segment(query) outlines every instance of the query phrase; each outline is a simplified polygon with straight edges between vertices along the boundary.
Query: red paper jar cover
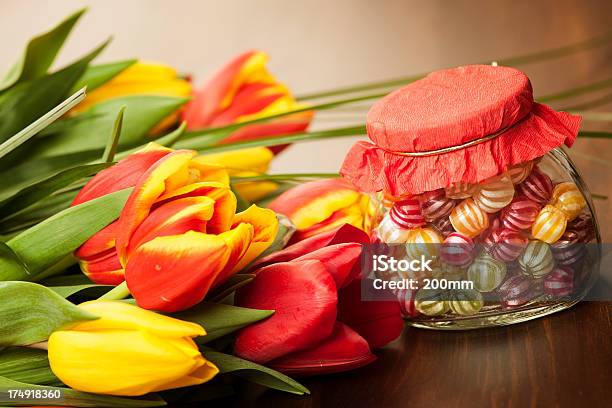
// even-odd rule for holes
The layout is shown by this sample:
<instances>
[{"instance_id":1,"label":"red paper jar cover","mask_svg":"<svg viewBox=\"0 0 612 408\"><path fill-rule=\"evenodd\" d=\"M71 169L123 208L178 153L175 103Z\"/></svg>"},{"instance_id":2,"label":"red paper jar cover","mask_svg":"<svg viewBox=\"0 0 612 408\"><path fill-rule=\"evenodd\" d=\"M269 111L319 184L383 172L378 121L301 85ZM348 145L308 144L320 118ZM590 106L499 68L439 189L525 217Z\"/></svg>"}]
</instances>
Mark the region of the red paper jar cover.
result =
<instances>
[{"instance_id":1,"label":"red paper jar cover","mask_svg":"<svg viewBox=\"0 0 612 408\"><path fill-rule=\"evenodd\" d=\"M420 193L446 187L458 182L477 183L503 172L512 165L532 160L565 143L568 147L572 145L577 135L581 120L579 116L557 111L533 101L532 87L527 76L515 68L482 65L471 65L431 73L426 77L391 93L375 104L367 114L367 133L372 142L357 142L347 154L341 170L342 175L363 191L368 192L384 191L394 196ZM400 153L428 152L462 145L473 142L471 146L447 152L416 157Z\"/></svg>"}]
</instances>

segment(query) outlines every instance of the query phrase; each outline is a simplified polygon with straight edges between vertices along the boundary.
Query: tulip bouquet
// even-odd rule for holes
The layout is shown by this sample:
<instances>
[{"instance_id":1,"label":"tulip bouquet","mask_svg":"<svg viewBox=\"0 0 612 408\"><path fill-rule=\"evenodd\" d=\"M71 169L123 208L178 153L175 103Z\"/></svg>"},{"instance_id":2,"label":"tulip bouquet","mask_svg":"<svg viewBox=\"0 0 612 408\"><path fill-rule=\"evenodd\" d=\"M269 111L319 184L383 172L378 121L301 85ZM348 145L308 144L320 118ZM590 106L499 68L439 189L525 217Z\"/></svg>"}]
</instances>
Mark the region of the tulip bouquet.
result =
<instances>
[{"instance_id":1,"label":"tulip bouquet","mask_svg":"<svg viewBox=\"0 0 612 408\"><path fill-rule=\"evenodd\" d=\"M326 138L363 135L363 102L377 99L394 87L419 79L420 75L296 97L266 69L267 54L249 50L230 61L199 88L169 66L132 60L101 64L95 62L108 40L69 66L50 72L49 68L83 11L78 12L29 42L22 56L0 82L0 347L0 405L42 405L125 407L153 406L218 398L234 392L233 381L246 381L298 395L309 391L289 376L319 375L362 367L375 359L374 351L397 338L404 327L398 303L361 300L361 246L369 241L369 199L335 174L267 174L269 163L290 144ZM553 50L502 60L508 66L555 58L609 44L609 35ZM342 128L308 130L314 117L332 111L348 113L357 122ZM612 85L610 80L539 98L554 101L587 94ZM584 131L582 137L610 137L609 133ZM606 102L601 97L587 106Z\"/></svg>"}]
</instances>

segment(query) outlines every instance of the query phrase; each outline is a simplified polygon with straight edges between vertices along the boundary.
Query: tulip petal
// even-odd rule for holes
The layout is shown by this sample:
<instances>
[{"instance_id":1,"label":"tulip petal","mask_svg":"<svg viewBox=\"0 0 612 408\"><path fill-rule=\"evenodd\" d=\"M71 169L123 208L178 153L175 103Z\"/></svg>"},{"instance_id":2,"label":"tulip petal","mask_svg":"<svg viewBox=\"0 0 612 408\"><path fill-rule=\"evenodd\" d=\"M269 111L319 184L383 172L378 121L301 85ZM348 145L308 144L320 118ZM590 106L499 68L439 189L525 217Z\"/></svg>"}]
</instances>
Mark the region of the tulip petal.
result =
<instances>
[{"instance_id":1,"label":"tulip petal","mask_svg":"<svg viewBox=\"0 0 612 408\"><path fill-rule=\"evenodd\" d=\"M143 329L162 337L174 338L179 337L191 337L202 336L206 334L204 328L198 324L177 319L145 310L131 304L117 301L107 301L95 300L79 304L79 307L101 318L100 319L81 322L71 328L71 330L86 331L119 330L134 330Z\"/></svg>"},{"instance_id":2,"label":"tulip petal","mask_svg":"<svg viewBox=\"0 0 612 408\"><path fill-rule=\"evenodd\" d=\"M122 283L125 279L125 273L117 255L116 251L113 249L109 251L89 260L83 260L78 263L83 273L92 281L97 284L116 285Z\"/></svg>"},{"instance_id":3,"label":"tulip petal","mask_svg":"<svg viewBox=\"0 0 612 408\"><path fill-rule=\"evenodd\" d=\"M336 318L337 290L333 279L323 264L317 260L274 264L263 268L249 285L240 289L235 296L237 305L250 308L275 310L275 314L263 321L258 322L243 329L238 333L235 345L235 354L241 357L259 363L264 363L297 351L312 347L332 333Z\"/></svg>"},{"instance_id":4,"label":"tulip petal","mask_svg":"<svg viewBox=\"0 0 612 408\"><path fill-rule=\"evenodd\" d=\"M252 205L246 210L236 214L233 220L233 228L243 223L253 226L254 230L253 238L245 254L234 267L235 272L241 270L266 250L273 242L278 232L279 224L275 213L268 209L261 208L255 205Z\"/></svg>"},{"instance_id":5,"label":"tulip petal","mask_svg":"<svg viewBox=\"0 0 612 408\"><path fill-rule=\"evenodd\" d=\"M232 222L237 206L237 201L235 196L229 187L221 183L213 182L200 182L190 184L167 193L160 197L158 202L162 203L171 199L198 196L207 196L215 201L213 217L207 223L207 232L213 234L218 234L227 231L231 228Z\"/></svg>"},{"instance_id":6,"label":"tulip petal","mask_svg":"<svg viewBox=\"0 0 612 408\"><path fill-rule=\"evenodd\" d=\"M226 242L218 236L189 231L180 235L158 237L140 246L131 253L126 268L126 280L130 291L139 305L143 308L168 312L173 312L186 309L198 303L202 300L216 278L226 265L229 254Z\"/></svg>"},{"instance_id":7,"label":"tulip petal","mask_svg":"<svg viewBox=\"0 0 612 408\"><path fill-rule=\"evenodd\" d=\"M152 166L163 157L173 151L155 143L149 143L146 147L130 155L113 166L101 171L95 176L82 188L73 201L72 206L77 205L91 200L116 191L135 186L141 176Z\"/></svg>"},{"instance_id":8,"label":"tulip petal","mask_svg":"<svg viewBox=\"0 0 612 408\"><path fill-rule=\"evenodd\" d=\"M100 255L114 249L116 236L119 225L118 221L115 221L104 228L90 238L75 251L75 256L81 260L88 260L96 258Z\"/></svg>"},{"instance_id":9,"label":"tulip petal","mask_svg":"<svg viewBox=\"0 0 612 408\"><path fill-rule=\"evenodd\" d=\"M334 279L338 290L349 284L355 277L359 275L360 269L360 258L362 247L360 243L345 243L343 244L337 244L325 247L299 257L294 261L313 260L317 260L322 262Z\"/></svg>"},{"instance_id":10,"label":"tulip petal","mask_svg":"<svg viewBox=\"0 0 612 408\"><path fill-rule=\"evenodd\" d=\"M229 256L226 264L224 268L217 276L212 285L214 287L224 282L236 272L235 267L238 263L246 254L253 241L255 231L253 226L245 223L241 223L234 228L219 235L226 243L229 250Z\"/></svg>"},{"instance_id":11,"label":"tulip petal","mask_svg":"<svg viewBox=\"0 0 612 408\"><path fill-rule=\"evenodd\" d=\"M305 131L308 127L313 116L313 112L303 112L282 117L273 121L244 126L233 132L223 140L221 144L247 140L254 140L265 137L270 137L280 135L288 135ZM276 145L268 148L275 154L277 154L289 145Z\"/></svg>"},{"instance_id":12,"label":"tulip petal","mask_svg":"<svg viewBox=\"0 0 612 408\"><path fill-rule=\"evenodd\" d=\"M289 375L314 375L334 373L355 369L373 362L376 358L371 352L367 342L358 334L343 323L336 322L332 335L313 348L293 353L269 363L270 367Z\"/></svg>"},{"instance_id":13,"label":"tulip petal","mask_svg":"<svg viewBox=\"0 0 612 408\"><path fill-rule=\"evenodd\" d=\"M349 207L354 204L359 202L360 198L360 193L349 183L342 179L325 179L302 184L287 191L275 199L269 206L269 208L290 218L299 230L305 229L322 222L328 219L338 210Z\"/></svg>"},{"instance_id":14,"label":"tulip petal","mask_svg":"<svg viewBox=\"0 0 612 408\"><path fill-rule=\"evenodd\" d=\"M195 152L186 150L177 150L167 155L157 162L142 175L128 199L120 216L116 244L118 255L124 265L126 260L126 251L131 235L138 226L148 215L154 202L166 192L171 191L189 180L188 165Z\"/></svg>"},{"instance_id":15,"label":"tulip petal","mask_svg":"<svg viewBox=\"0 0 612 408\"><path fill-rule=\"evenodd\" d=\"M338 320L348 325L366 339L372 349L379 348L396 339L401 333L404 326L404 322L401 316L401 310L398 301L363 301L361 298L361 280L355 280L338 293Z\"/></svg>"},{"instance_id":16,"label":"tulip petal","mask_svg":"<svg viewBox=\"0 0 612 408\"><path fill-rule=\"evenodd\" d=\"M230 183L230 176L227 170L224 166L205 162L200 160L196 157L189 163L190 177L189 184L200 182L217 182L229 187Z\"/></svg>"},{"instance_id":17,"label":"tulip petal","mask_svg":"<svg viewBox=\"0 0 612 408\"><path fill-rule=\"evenodd\" d=\"M335 211L330 217L323 221L301 230L296 231L289 243L294 243L325 231L336 228L341 225L346 224L352 225L360 229L364 229L364 219L363 210L360 201L359 201L345 208Z\"/></svg>"},{"instance_id":18,"label":"tulip petal","mask_svg":"<svg viewBox=\"0 0 612 408\"><path fill-rule=\"evenodd\" d=\"M293 260L299 257L325 247L337 244L353 242L363 244L369 243L369 238L367 234L361 230L349 224L345 224L333 230L327 231L298 242L285 248L282 250L271 254L256 261L250 269L252 271L264 266L279 262L285 262Z\"/></svg>"}]
</instances>

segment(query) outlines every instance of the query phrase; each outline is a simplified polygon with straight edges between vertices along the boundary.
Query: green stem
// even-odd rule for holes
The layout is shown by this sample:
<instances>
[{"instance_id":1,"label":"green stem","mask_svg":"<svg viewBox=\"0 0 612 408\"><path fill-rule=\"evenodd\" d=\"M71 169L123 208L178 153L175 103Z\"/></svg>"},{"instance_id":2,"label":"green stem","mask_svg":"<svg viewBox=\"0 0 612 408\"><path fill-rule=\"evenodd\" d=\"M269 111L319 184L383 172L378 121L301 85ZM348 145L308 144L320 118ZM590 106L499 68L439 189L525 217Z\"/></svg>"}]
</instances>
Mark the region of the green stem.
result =
<instances>
[{"instance_id":1,"label":"green stem","mask_svg":"<svg viewBox=\"0 0 612 408\"><path fill-rule=\"evenodd\" d=\"M604 80L563 91L558 93L546 95L541 97L536 98L538 102L544 102L548 103L554 101L568 98L596 91L607 88L612 86L612 77Z\"/></svg>"},{"instance_id":2,"label":"green stem","mask_svg":"<svg viewBox=\"0 0 612 408\"><path fill-rule=\"evenodd\" d=\"M119 300L124 299L130 296L130 292L125 281L124 281L108 292L98 298L100 300Z\"/></svg>"},{"instance_id":3,"label":"green stem","mask_svg":"<svg viewBox=\"0 0 612 408\"><path fill-rule=\"evenodd\" d=\"M337 178L341 176L337 173L290 173L288 174L278 174L272 175L268 174L264 174L256 176L242 177L232 177L231 181L236 184L238 183L260 181L282 181L304 179L314 179L333 178Z\"/></svg>"}]
</instances>

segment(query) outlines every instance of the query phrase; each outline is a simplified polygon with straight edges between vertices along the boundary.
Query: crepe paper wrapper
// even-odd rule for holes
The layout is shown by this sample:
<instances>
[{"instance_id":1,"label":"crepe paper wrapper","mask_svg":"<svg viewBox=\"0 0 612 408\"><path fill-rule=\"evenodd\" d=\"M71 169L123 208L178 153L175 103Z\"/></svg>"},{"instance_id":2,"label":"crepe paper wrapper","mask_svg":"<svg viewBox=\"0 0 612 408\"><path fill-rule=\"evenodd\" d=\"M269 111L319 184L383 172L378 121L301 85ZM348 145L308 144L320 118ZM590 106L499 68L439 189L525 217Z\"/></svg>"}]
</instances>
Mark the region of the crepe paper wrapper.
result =
<instances>
[{"instance_id":1,"label":"crepe paper wrapper","mask_svg":"<svg viewBox=\"0 0 612 408\"><path fill-rule=\"evenodd\" d=\"M367 132L372 142L357 142L347 154L340 173L363 192L384 191L394 196L420 193L446 187L458 182L477 183L506 171L508 167L540 157L549 151L564 144L571 147L577 135L581 120L579 116L557 111L533 101L532 87L526 75L514 68L480 65L472 65L432 73L423 79L391 93L372 107L367 116ZM397 152L428 152L460 145L500 132L500 136L454 151L418 157L402 155Z\"/></svg>"}]
</instances>

